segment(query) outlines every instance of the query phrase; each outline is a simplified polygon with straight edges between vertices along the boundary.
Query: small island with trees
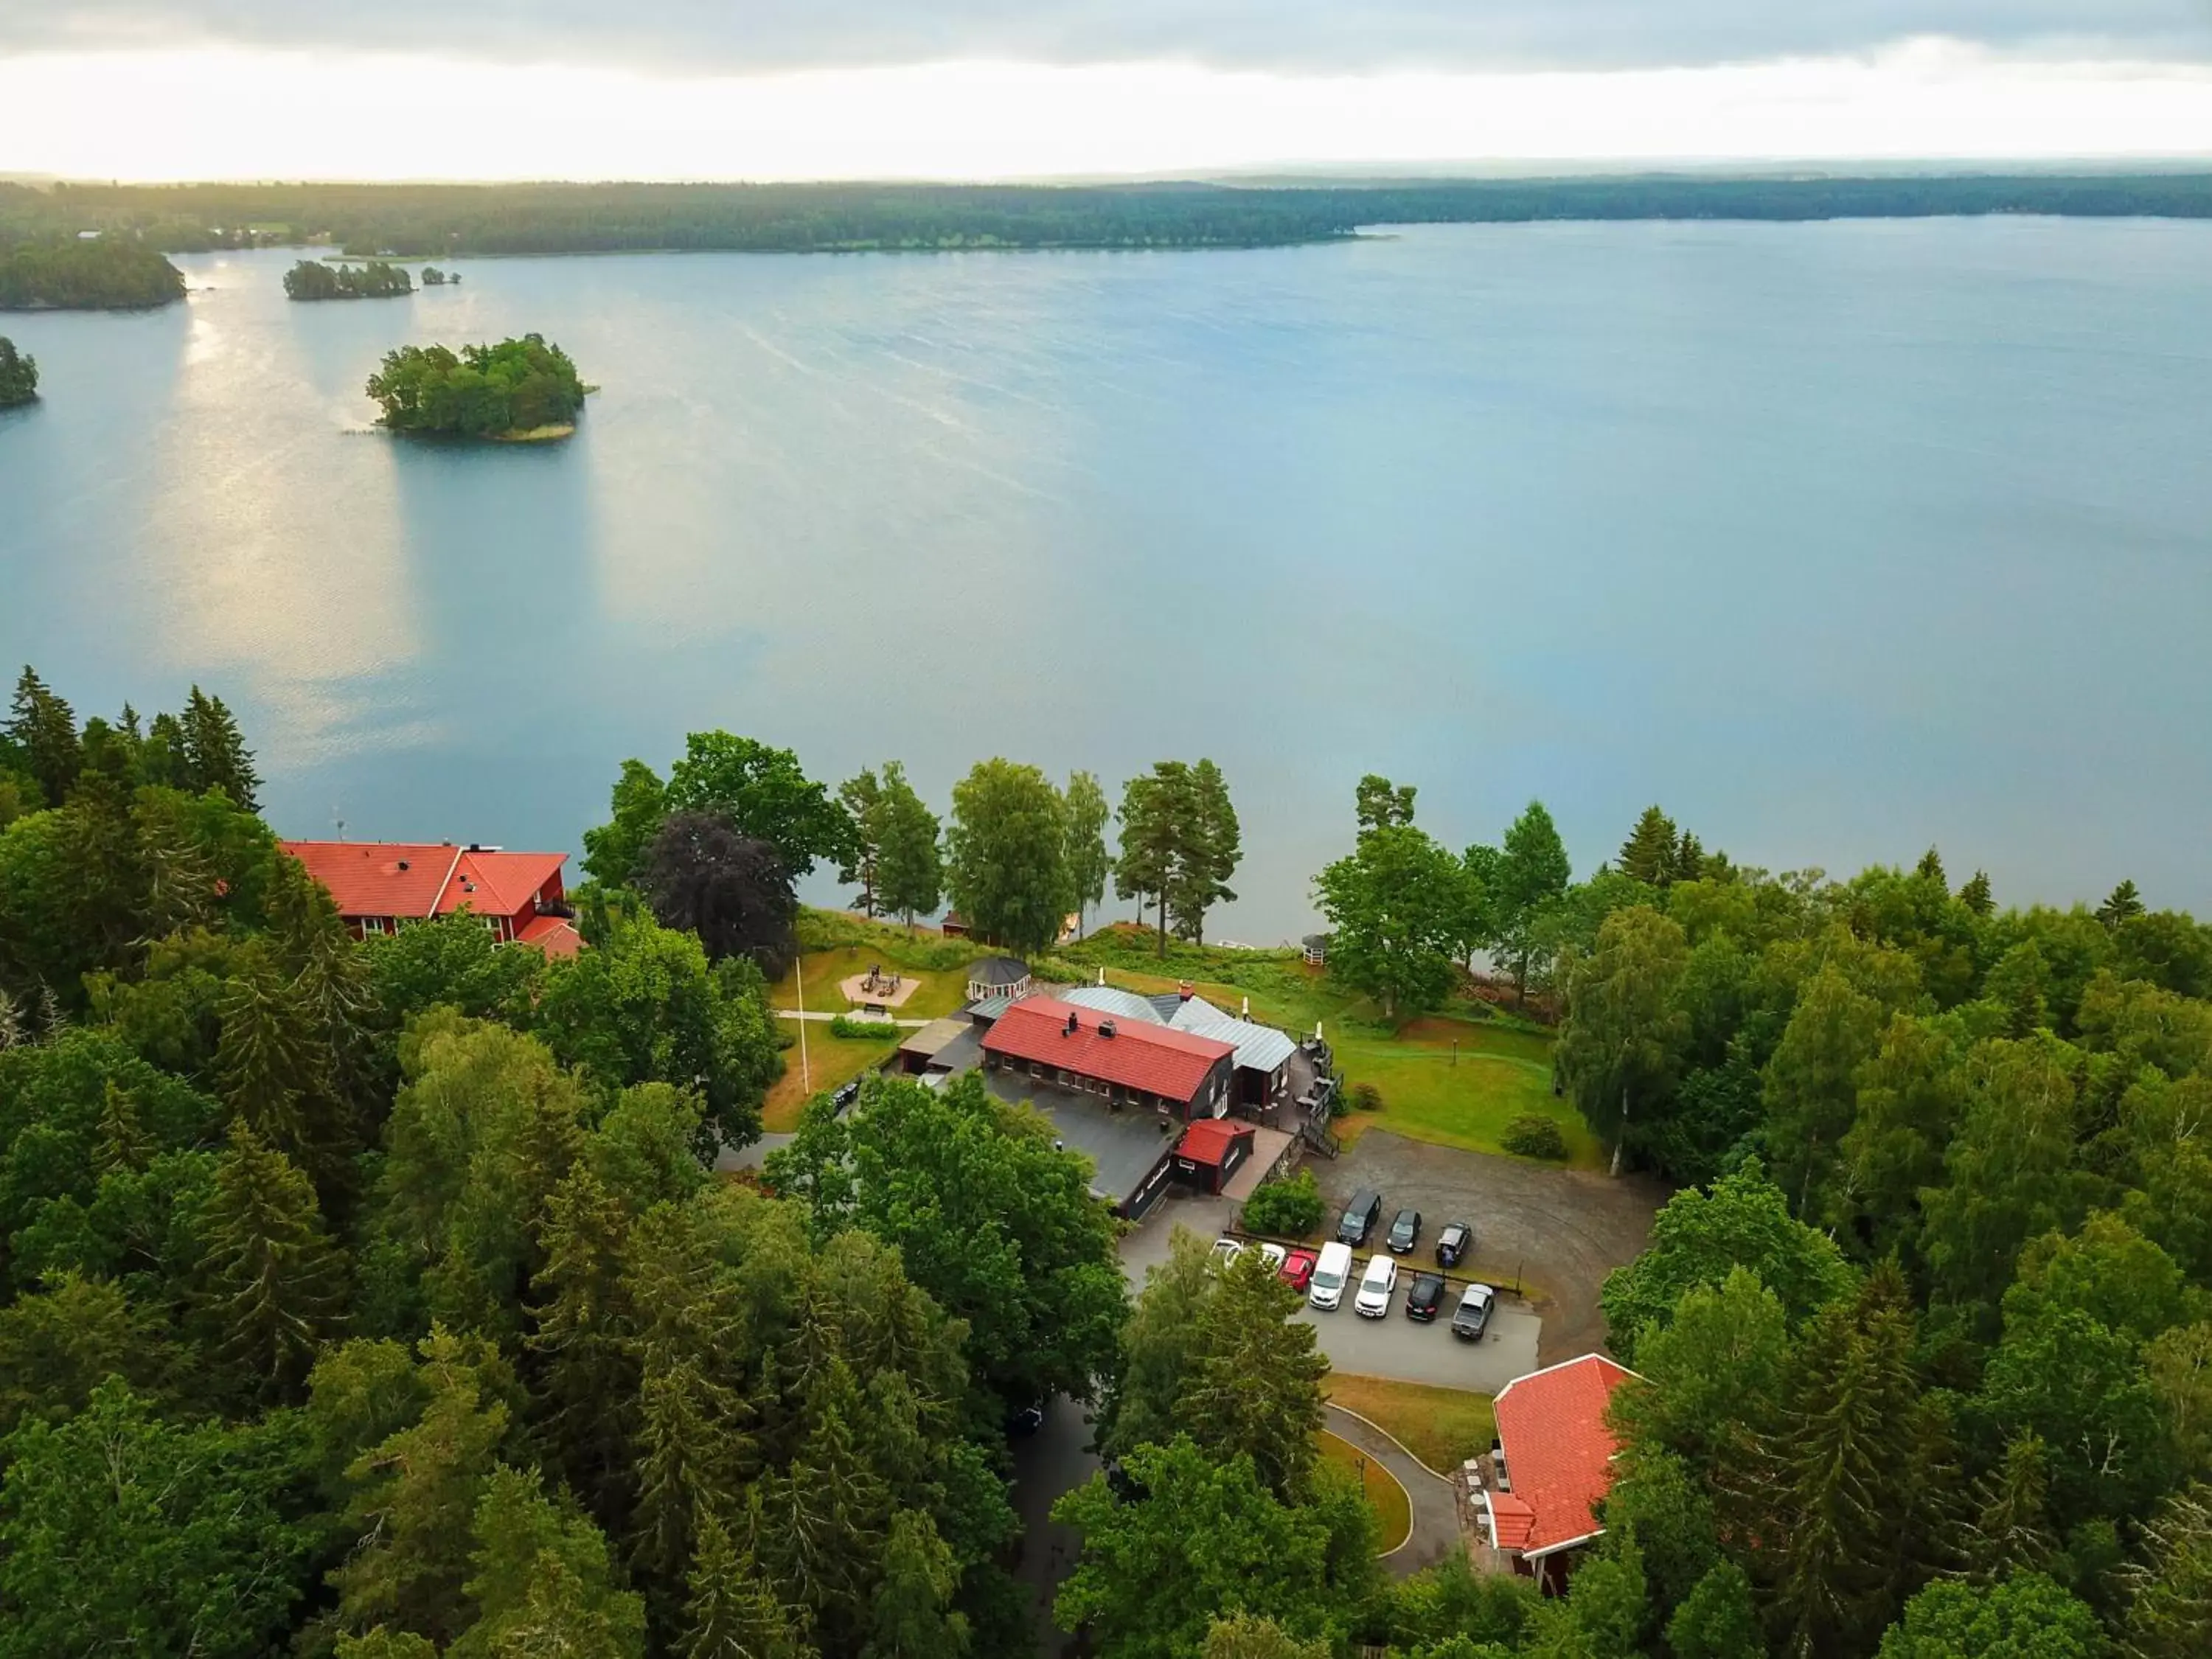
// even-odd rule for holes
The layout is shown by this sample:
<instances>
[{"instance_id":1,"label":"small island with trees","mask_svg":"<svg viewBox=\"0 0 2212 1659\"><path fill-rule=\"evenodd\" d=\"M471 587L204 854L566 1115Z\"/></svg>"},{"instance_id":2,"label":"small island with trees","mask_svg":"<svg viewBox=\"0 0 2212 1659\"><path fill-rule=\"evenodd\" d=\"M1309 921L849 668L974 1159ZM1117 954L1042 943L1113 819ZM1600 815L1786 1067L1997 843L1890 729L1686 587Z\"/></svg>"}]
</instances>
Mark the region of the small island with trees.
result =
<instances>
[{"instance_id":1,"label":"small island with trees","mask_svg":"<svg viewBox=\"0 0 2212 1659\"><path fill-rule=\"evenodd\" d=\"M410 295L414 290L414 284L405 268L374 259L362 265L333 265L315 260L301 260L283 276L283 286L288 298L295 301L344 300Z\"/></svg>"},{"instance_id":2,"label":"small island with trees","mask_svg":"<svg viewBox=\"0 0 2212 1659\"><path fill-rule=\"evenodd\" d=\"M131 237L87 236L67 240L32 240L12 243L0 234L0 310L88 309L139 309L157 307L184 297L185 286L182 274L155 247Z\"/></svg>"},{"instance_id":3,"label":"small island with trees","mask_svg":"<svg viewBox=\"0 0 2212 1659\"><path fill-rule=\"evenodd\" d=\"M33 402L37 397L38 374L35 360L27 355L20 355L11 340L0 335L0 410Z\"/></svg>"},{"instance_id":4,"label":"small island with trees","mask_svg":"<svg viewBox=\"0 0 2212 1659\"><path fill-rule=\"evenodd\" d=\"M424 287L459 284L461 279L459 272L449 272L434 265L426 265L422 273L421 280Z\"/></svg>"},{"instance_id":5,"label":"small island with trees","mask_svg":"<svg viewBox=\"0 0 2212 1659\"><path fill-rule=\"evenodd\" d=\"M582 383L571 360L561 349L533 333L489 345L404 347L389 353L367 385L367 393L382 407L380 423L397 433L509 442L553 441L570 436L589 388Z\"/></svg>"}]
</instances>

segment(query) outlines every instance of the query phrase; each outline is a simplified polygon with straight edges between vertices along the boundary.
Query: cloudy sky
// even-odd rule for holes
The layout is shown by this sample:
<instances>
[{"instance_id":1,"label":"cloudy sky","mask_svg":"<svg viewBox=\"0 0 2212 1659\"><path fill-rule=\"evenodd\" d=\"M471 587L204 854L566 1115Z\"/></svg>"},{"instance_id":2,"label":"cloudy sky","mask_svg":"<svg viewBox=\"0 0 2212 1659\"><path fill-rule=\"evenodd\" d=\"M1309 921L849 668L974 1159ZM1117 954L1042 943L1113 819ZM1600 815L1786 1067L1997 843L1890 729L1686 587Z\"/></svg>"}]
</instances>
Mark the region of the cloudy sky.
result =
<instances>
[{"instance_id":1,"label":"cloudy sky","mask_svg":"<svg viewBox=\"0 0 2212 1659\"><path fill-rule=\"evenodd\" d=\"M1029 176L1460 162L2127 157L2212 154L2212 0L0 0L0 170L145 178L238 176L580 177Z\"/></svg>"}]
</instances>

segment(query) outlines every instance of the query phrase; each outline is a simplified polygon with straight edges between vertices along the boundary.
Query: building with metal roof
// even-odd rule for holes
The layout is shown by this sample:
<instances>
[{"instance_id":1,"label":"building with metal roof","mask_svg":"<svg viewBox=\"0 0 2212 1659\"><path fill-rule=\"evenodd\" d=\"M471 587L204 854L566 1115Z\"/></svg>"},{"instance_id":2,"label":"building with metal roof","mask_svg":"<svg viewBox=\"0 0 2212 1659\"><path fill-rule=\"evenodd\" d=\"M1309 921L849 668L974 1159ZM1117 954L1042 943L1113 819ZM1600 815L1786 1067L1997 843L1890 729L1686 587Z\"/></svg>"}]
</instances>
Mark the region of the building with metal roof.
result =
<instances>
[{"instance_id":1,"label":"building with metal roof","mask_svg":"<svg viewBox=\"0 0 2212 1659\"><path fill-rule=\"evenodd\" d=\"M1104 985L1077 986L1059 994L1059 1000L1091 1009L1121 1020L1158 1025L1170 1023L1155 1006L1152 1000L1138 994Z\"/></svg>"}]
</instances>

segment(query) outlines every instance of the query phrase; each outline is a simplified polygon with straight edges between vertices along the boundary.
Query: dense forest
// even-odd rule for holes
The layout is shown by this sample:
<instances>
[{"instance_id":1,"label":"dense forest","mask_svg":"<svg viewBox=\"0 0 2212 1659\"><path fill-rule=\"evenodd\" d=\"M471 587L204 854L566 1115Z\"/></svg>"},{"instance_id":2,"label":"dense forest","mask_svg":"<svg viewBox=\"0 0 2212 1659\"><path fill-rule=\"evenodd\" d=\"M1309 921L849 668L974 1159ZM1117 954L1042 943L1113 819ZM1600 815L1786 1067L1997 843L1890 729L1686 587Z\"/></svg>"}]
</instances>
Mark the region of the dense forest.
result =
<instances>
[{"instance_id":1,"label":"dense forest","mask_svg":"<svg viewBox=\"0 0 2212 1659\"><path fill-rule=\"evenodd\" d=\"M45 191L0 184L0 246L12 235L68 236L84 228L142 233L154 246L191 252L216 239L301 241L325 237L356 256L545 253L637 249L801 251L1012 247L1143 248L1273 246L1345 237L1364 227L1393 223L1652 219L1781 220L1996 214L2201 216L2212 216L2212 173L1784 179L1648 177L1249 187L1183 184L1085 186L674 184L441 185L320 185L131 186L71 185Z\"/></svg>"},{"instance_id":2,"label":"dense forest","mask_svg":"<svg viewBox=\"0 0 2212 1659\"><path fill-rule=\"evenodd\" d=\"M565 353L535 333L491 345L464 345L458 354L445 346L404 347L387 354L379 371L367 383L367 393L382 406L381 422L397 433L489 439L539 434L572 425L589 392Z\"/></svg>"},{"instance_id":3,"label":"dense forest","mask_svg":"<svg viewBox=\"0 0 2212 1659\"><path fill-rule=\"evenodd\" d=\"M1620 1449L1600 1539L1558 1601L1457 1561L1391 1582L1357 1485L1316 1455L1326 1364L1293 1292L1255 1251L1224 1268L1187 1236L1133 1300L1085 1164L979 1085L871 1081L849 1111L817 1098L758 1181L717 1172L717 1155L754 1139L780 1054L763 980L791 951L796 876L828 862L896 912L945 885L1000 906L1009 927L1112 881L1190 935L1236 863L1234 817L1205 763L1163 763L1125 787L1114 857L1097 783L992 759L962 780L943 832L894 764L829 789L786 750L726 732L694 733L665 776L626 763L575 899L588 949L551 962L461 915L357 942L256 814L257 763L222 700L192 688L179 713L85 719L27 669L0 734L0 1659L71 1652L408 1659L552 1654L880 1659L1032 1653L1006 1425L1043 1395L1090 1399L1107 1468L1056 1506L1082 1539L1056 1605L1103 1659L2197 1659L2212 1637L2212 932L2120 884L2099 907L2002 908L1981 874L1954 884L1939 856L1842 880L1742 867L1651 809L1604 866L1576 881L1541 806L1460 855L1429 839L1411 787L1363 781L1354 847L1322 881L1356 975L1409 952L1486 951L1536 1004L1559 1006L1558 1080L1621 1154L1684 1183L1602 1297L1613 1350L1638 1372L1613 1405ZM1419 927L1354 933L1425 895Z\"/></svg>"},{"instance_id":4,"label":"dense forest","mask_svg":"<svg viewBox=\"0 0 2212 1659\"><path fill-rule=\"evenodd\" d=\"M184 297L184 277L153 245L126 235L87 239L9 240L0 235L0 309L130 309L157 307Z\"/></svg>"},{"instance_id":5,"label":"dense forest","mask_svg":"<svg viewBox=\"0 0 2212 1659\"><path fill-rule=\"evenodd\" d=\"M415 286L406 269L375 259L361 265L332 265L321 261L302 259L284 275L283 285L288 298L296 301L317 301L380 297L412 294Z\"/></svg>"},{"instance_id":6,"label":"dense forest","mask_svg":"<svg viewBox=\"0 0 2212 1659\"><path fill-rule=\"evenodd\" d=\"M34 400L38 394L38 371L35 359L25 354L19 354L12 340L0 335L0 409L20 405Z\"/></svg>"}]
</instances>

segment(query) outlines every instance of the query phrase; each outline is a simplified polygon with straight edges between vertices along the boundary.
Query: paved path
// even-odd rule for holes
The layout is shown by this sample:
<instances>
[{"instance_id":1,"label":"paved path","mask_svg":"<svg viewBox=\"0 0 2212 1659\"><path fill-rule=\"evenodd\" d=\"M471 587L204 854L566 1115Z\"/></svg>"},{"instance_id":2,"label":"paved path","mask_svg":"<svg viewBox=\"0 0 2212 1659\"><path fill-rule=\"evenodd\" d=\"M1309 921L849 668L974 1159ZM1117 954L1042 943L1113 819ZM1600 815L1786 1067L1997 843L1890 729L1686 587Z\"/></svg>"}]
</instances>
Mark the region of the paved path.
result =
<instances>
[{"instance_id":1,"label":"paved path","mask_svg":"<svg viewBox=\"0 0 2212 1659\"><path fill-rule=\"evenodd\" d=\"M719 1170L762 1168L769 1154L791 1143L796 1137L790 1133L768 1133L747 1146L736 1149L724 1148L717 1156L714 1167Z\"/></svg>"},{"instance_id":2,"label":"paved path","mask_svg":"<svg viewBox=\"0 0 2212 1659\"><path fill-rule=\"evenodd\" d=\"M1364 1419L1332 1404L1326 1407L1326 1428L1387 1470L1407 1490L1411 1504L1412 1528L1405 1543L1382 1558L1385 1565L1395 1577L1405 1577L1442 1559L1462 1544L1455 1499L1449 1482L1425 1468L1397 1441Z\"/></svg>"}]
</instances>

